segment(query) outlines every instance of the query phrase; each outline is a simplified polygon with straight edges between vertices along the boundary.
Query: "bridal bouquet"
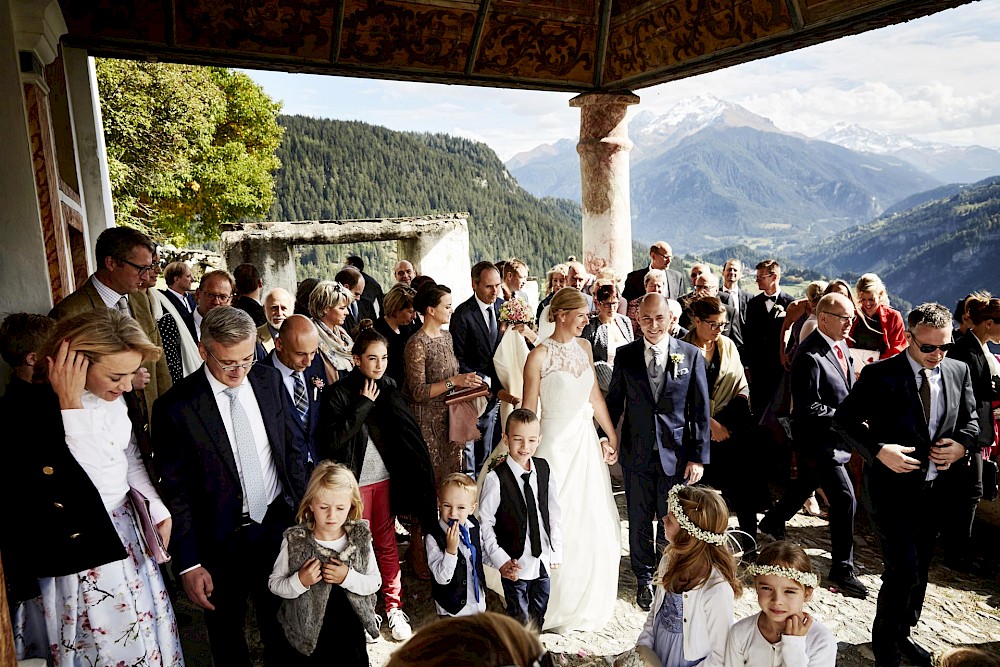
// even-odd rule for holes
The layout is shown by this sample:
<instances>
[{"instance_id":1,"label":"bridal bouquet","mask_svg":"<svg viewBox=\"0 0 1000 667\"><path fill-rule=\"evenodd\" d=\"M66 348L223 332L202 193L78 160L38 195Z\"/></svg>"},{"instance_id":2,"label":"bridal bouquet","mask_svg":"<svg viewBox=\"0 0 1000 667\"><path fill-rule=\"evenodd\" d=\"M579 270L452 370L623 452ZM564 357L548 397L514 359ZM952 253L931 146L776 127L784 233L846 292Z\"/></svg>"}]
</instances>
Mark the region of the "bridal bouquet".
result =
<instances>
[{"instance_id":1,"label":"bridal bouquet","mask_svg":"<svg viewBox=\"0 0 1000 667\"><path fill-rule=\"evenodd\" d=\"M532 324L534 320L534 315L530 307L526 301L519 297L516 297L504 302L500 309L499 318L501 323L520 324Z\"/></svg>"}]
</instances>

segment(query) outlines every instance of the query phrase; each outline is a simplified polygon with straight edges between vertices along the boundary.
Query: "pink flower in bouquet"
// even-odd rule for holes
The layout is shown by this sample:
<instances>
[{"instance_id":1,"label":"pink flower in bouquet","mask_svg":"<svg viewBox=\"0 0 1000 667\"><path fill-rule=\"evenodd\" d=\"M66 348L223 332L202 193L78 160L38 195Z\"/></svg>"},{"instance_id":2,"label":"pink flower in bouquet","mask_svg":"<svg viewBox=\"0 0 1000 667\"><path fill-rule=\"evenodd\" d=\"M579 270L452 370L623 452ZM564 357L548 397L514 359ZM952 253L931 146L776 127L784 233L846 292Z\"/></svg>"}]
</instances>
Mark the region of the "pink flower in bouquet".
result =
<instances>
[{"instance_id":1,"label":"pink flower in bouquet","mask_svg":"<svg viewBox=\"0 0 1000 667\"><path fill-rule=\"evenodd\" d=\"M520 297L516 297L504 302L501 307L499 317L501 322L515 324L531 324L534 320L534 314L526 301Z\"/></svg>"}]
</instances>

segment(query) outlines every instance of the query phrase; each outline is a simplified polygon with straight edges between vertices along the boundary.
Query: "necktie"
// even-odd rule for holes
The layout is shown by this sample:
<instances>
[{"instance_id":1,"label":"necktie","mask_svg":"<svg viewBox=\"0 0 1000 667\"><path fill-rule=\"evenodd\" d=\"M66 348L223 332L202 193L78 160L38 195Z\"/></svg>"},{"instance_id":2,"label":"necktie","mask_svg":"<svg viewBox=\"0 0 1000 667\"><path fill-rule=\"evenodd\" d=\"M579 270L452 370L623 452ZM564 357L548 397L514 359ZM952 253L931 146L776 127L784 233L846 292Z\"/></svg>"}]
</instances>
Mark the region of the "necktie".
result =
<instances>
[{"instance_id":1,"label":"necktie","mask_svg":"<svg viewBox=\"0 0 1000 667\"><path fill-rule=\"evenodd\" d=\"M849 370L847 362L841 347L838 343L834 348L841 368L844 374L845 378L849 378Z\"/></svg>"},{"instance_id":2,"label":"necktie","mask_svg":"<svg viewBox=\"0 0 1000 667\"><path fill-rule=\"evenodd\" d=\"M292 375L293 379L294 397L293 395L294 402L300 421L305 423L309 407L304 381L301 372L294 372Z\"/></svg>"},{"instance_id":3,"label":"necktie","mask_svg":"<svg viewBox=\"0 0 1000 667\"><path fill-rule=\"evenodd\" d=\"M497 338L497 326L493 307L490 305L487 309L487 319L490 336L490 342L495 345Z\"/></svg>"},{"instance_id":4,"label":"necktie","mask_svg":"<svg viewBox=\"0 0 1000 667\"><path fill-rule=\"evenodd\" d=\"M660 361L660 351L655 347L650 347L653 357L648 366L648 373L650 381L650 385L653 392L654 399L658 398L662 368Z\"/></svg>"},{"instance_id":5,"label":"necktie","mask_svg":"<svg viewBox=\"0 0 1000 667\"><path fill-rule=\"evenodd\" d=\"M931 404L931 390L929 382L929 377L928 370L925 368L920 370L921 384L919 388L919 396L922 404L924 417L928 427L930 426Z\"/></svg>"},{"instance_id":6,"label":"necktie","mask_svg":"<svg viewBox=\"0 0 1000 667\"><path fill-rule=\"evenodd\" d=\"M230 387L224 390L230 401L231 413L234 436L241 465L242 479L250 517L255 523L261 523L267 511L267 500L265 496L264 482L262 469L249 419L238 397L239 388Z\"/></svg>"},{"instance_id":7,"label":"necktie","mask_svg":"<svg viewBox=\"0 0 1000 667\"><path fill-rule=\"evenodd\" d=\"M350 312L356 323L358 322L358 304L357 299L350 304Z\"/></svg>"},{"instance_id":8,"label":"necktie","mask_svg":"<svg viewBox=\"0 0 1000 667\"><path fill-rule=\"evenodd\" d=\"M529 471L521 475L528 517L528 529L532 556L539 557L542 551L539 525L538 522L538 512L534 495L529 482L531 474Z\"/></svg>"},{"instance_id":9,"label":"necktie","mask_svg":"<svg viewBox=\"0 0 1000 667\"><path fill-rule=\"evenodd\" d=\"M477 553L475 548L471 541L467 526L459 524L461 543L467 547L470 553L470 561L472 565L471 570L471 574L474 586L474 591L477 604L480 599L480 591L476 564L477 560Z\"/></svg>"},{"instance_id":10,"label":"necktie","mask_svg":"<svg viewBox=\"0 0 1000 667\"><path fill-rule=\"evenodd\" d=\"M131 316L131 312L128 305L127 297L122 296L117 303L116 307L119 312L126 316Z\"/></svg>"}]
</instances>

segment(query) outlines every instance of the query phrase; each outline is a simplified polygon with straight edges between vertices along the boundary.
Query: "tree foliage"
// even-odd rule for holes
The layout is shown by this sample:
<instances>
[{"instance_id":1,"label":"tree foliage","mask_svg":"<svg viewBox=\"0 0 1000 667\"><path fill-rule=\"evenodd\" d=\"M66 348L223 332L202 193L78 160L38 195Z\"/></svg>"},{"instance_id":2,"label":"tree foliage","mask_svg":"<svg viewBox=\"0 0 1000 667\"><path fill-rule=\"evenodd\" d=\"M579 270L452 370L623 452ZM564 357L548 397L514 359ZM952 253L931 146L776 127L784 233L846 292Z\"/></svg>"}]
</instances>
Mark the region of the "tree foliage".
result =
<instances>
[{"instance_id":1,"label":"tree foliage","mask_svg":"<svg viewBox=\"0 0 1000 667\"><path fill-rule=\"evenodd\" d=\"M281 166L275 153L283 132L276 120L281 107L247 76L229 69L105 59L98 59L96 65L111 182L117 223L140 228L160 238L189 242L217 238L220 224L265 216L274 201L273 173Z\"/></svg>"}]
</instances>

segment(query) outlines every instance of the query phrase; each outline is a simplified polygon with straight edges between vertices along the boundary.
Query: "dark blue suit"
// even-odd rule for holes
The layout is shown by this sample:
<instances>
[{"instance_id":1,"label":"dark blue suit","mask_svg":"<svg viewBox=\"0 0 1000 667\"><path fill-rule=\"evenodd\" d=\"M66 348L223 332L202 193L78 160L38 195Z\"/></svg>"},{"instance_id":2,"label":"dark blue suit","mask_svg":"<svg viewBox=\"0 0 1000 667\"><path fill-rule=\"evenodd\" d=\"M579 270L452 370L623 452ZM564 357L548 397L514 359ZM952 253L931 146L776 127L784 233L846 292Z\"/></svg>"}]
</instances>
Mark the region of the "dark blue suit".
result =
<instances>
[{"instance_id":1,"label":"dark blue suit","mask_svg":"<svg viewBox=\"0 0 1000 667\"><path fill-rule=\"evenodd\" d=\"M317 379L325 383L326 378L321 356L317 352L310 366L303 372L307 397L308 407L305 421L300 419L294 403L294 398L285 385L282 377L282 386L287 402L286 415L291 436L291 446L297 449L300 457L305 461L307 471L311 471L320 459L317 454L316 438L320 409L322 404L323 390L314 383ZM277 350L273 350L259 363L277 369L275 362Z\"/></svg>"},{"instance_id":2,"label":"dark blue suit","mask_svg":"<svg viewBox=\"0 0 1000 667\"><path fill-rule=\"evenodd\" d=\"M829 520L832 548L831 578L853 573L853 528L856 505L853 484L844 466L851 458L850 446L832 428L834 415L854 384L854 372L850 354L843 352L849 369L845 376L835 352L817 329L806 338L798 348L791 370L791 384L793 408L792 421L793 442L798 456L799 475L788 487L779 502L761 521L761 529L774 535L783 535L785 522L793 516L817 487L823 488L830 505Z\"/></svg>"},{"instance_id":3,"label":"dark blue suit","mask_svg":"<svg viewBox=\"0 0 1000 667\"><path fill-rule=\"evenodd\" d=\"M196 342L199 340L198 334L195 329L193 319L193 313L197 305L193 295L186 293L183 299L177 293L170 289L159 290L169 299L178 311Z\"/></svg>"},{"instance_id":4,"label":"dark blue suit","mask_svg":"<svg viewBox=\"0 0 1000 667\"><path fill-rule=\"evenodd\" d=\"M161 494L173 517L173 529L170 550L177 574L200 564L210 573L215 588L210 599L216 610L204 612L215 664L251 665L244 633L248 594L253 596L268 666L284 664L289 648L277 621L278 598L271 594L266 585L284 530L294 522L294 512L305 488L305 465L290 441L286 413L288 409L279 372L263 365L253 366L247 375L260 409L282 492L271 504L261 525L243 519L243 490L233 450L204 366L178 382L155 402L153 410L155 466L161 477Z\"/></svg>"},{"instance_id":5,"label":"dark blue suit","mask_svg":"<svg viewBox=\"0 0 1000 667\"><path fill-rule=\"evenodd\" d=\"M500 342L499 314L503 299L497 298L492 305L497 323L496 339L492 339L476 297L472 296L454 310L449 327L460 373L476 372L480 377L491 379L491 390L486 408L477 425L481 433L481 438L465 448L465 470L475 477L500 439L502 427L496 424L498 413L498 401L497 394L503 387L496 373L493 356Z\"/></svg>"},{"instance_id":6,"label":"dark blue suit","mask_svg":"<svg viewBox=\"0 0 1000 667\"><path fill-rule=\"evenodd\" d=\"M865 367L848 397L843 401L834 418L834 427L863 454L871 466L870 491L885 564L872 631L872 649L879 664L898 664L898 643L908 637L910 630L918 621L926 590L929 565L938 532L952 517L938 481L926 481L931 446L941 438L952 438L972 452L978 445L979 428L970 371L965 363L946 358L940 363L944 409L933 440L929 434L915 376L905 350L898 355ZM875 457L886 442L916 448L909 456L920 461L920 468L906 473L895 473ZM963 465L961 458L951 466Z\"/></svg>"},{"instance_id":7,"label":"dark blue suit","mask_svg":"<svg viewBox=\"0 0 1000 667\"><path fill-rule=\"evenodd\" d=\"M629 534L631 563L640 587L649 584L659 557L654 549L652 521L661 520L667 513L666 501L669 488L682 481L686 465L691 462L708 464L710 449L709 397L704 360L697 347L670 337L660 394L654 398L647 370L644 339L639 339L618 349L611 381L606 399L612 423L617 425L622 419L619 461L623 469L630 527ZM673 355L680 355L680 361L672 361Z\"/></svg>"}]
</instances>

